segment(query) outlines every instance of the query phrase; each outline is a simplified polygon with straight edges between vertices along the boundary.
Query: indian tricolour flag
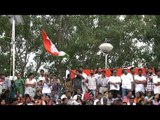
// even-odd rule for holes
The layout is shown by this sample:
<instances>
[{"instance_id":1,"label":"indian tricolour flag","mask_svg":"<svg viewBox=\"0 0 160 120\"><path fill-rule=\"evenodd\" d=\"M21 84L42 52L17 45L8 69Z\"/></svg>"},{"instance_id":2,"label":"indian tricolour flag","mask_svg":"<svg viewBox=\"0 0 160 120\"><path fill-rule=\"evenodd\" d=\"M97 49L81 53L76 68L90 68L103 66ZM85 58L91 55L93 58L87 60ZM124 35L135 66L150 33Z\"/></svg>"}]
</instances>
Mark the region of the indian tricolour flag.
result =
<instances>
[{"instance_id":1,"label":"indian tricolour flag","mask_svg":"<svg viewBox=\"0 0 160 120\"><path fill-rule=\"evenodd\" d=\"M63 51L58 51L58 50L54 44L52 42L47 35L43 29L42 31L42 35L44 46L46 50L46 51L54 56L64 56L67 54Z\"/></svg>"}]
</instances>

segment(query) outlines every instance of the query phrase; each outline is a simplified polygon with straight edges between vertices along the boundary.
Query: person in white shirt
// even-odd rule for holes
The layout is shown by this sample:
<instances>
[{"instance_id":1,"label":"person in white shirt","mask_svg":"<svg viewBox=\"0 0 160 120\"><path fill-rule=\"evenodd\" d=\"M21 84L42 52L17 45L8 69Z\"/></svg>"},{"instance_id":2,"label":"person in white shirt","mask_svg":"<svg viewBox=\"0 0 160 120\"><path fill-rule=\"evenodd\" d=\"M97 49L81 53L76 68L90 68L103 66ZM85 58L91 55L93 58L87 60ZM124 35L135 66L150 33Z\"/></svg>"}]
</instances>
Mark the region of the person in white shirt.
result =
<instances>
[{"instance_id":1,"label":"person in white shirt","mask_svg":"<svg viewBox=\"0 0 160 120\"><path fill-rule=\"evenodd\" d=\"M97 86L96 82L97 80L94 74L94 70L90 70L90 72L91 76L87 76L87 79L86 79L88 83L88 88L89 90L94 96L95 97L96 90Z\"/></svg>"},{"instance_id":2,"label":"person in white shirt","mask_svg":"<svg viewBox=\"0 0 160 120\"><path fill-rule=\"evenodd\" d=\"M96 73L95 71L95 76L97 80L97 88L99 91L100 86L101 82L100 84L102 73L102 69L101 68L97 68Z\"/></svg>"},{"instance_id":3,"label":"person in white shirt","mask_svg":"<svg viewBox=\"0 0 160 120\"><path fill-rule=\"evenodd\" d=\"M45 79L42 89L42 94L45 95L45 94L50 95L51 93L51 83L47 75L45 75Z\"/></svg>"},{"instance_id":4,"label":"person in white shirt","mask_svg":"<svg viewBox=\"0 0 160 120\"><path fill-rule=\"evenodd\" d=\"M127 96L127 92L131 90L132 91L133 77L130 73L127 73L127 69L123 69L123 74L121 75L122 87L121 85L122 89L122 98L125 96Z\"/></svg>"},{"instance_id":5,"label":"person in white shirt","mask_svg":"<svg viewBox=\"0 0 160 120\"><path fill-rule=\"evenodd\" d=\"M137 92L141 92L145 93L145 89L144 85L145 87L147 80L146 82L146 77L142 75L142 69L139 69L138 71L138 75L134 75L136 76L134 77L136 85L135 86L135 95Z\"/></svg>"},{"instance_id":6,"label":"person in white shirt","mask_svg":"<svg viewBox=\"0 0 160 120\"><path fill-rule=\"evenodd\" d=\"M45 74L43 69L40 70L40 75L38 79L38 81L41 81L41 79L43 83L45 80Z\"/></svg>"},{"instance_id":7,"label":"person in white shirt","mask_svg":"<svg viewBox=\"0 0 160 120\"><path fill-rule=\"evenodd\" d=\"M159 68L156 72L156 76L153 77L154 89L154 96L156 94L160 94L160 70Z\"/></svg>"},{"instance_id":8,"label":"person in white shirt","mask_svg":"<svg viewBox=\"0 0 160 120\"><path fill-rule=\"evenodd\" d=\"M34 98L36 90L35 91L36 84L36 80L34 78L33 72L32 74L31 72L25 82L25 94L29 94L32 98Z\"/></svg>"},{"instance_id":9,"label":"person in white shirt","mask_svg":"<svg viewBox=\"0 0 160 120\"><path fill-rule=\"evenodd\" d=\"M119 93L120 89L121 79L118 75L117 77L117 70L116 69L112 71L113 76L110 76L108 82L110 85L110 90L113 96L113 98L116 98L118 93Z\"/></svg>"},{"instance_id":10,"label":"person in white shirt","mask_svg":"<svg viewBox=\"0 0 160 120\"><path fill-rule=\"evenodd\" d=\"M79 69L82 73L81 74L83 78L82 81L82 93L84 94L86 90L86 82L87 74L83 72L83 66L80 66Z\"/></svg>"}]
</instances>

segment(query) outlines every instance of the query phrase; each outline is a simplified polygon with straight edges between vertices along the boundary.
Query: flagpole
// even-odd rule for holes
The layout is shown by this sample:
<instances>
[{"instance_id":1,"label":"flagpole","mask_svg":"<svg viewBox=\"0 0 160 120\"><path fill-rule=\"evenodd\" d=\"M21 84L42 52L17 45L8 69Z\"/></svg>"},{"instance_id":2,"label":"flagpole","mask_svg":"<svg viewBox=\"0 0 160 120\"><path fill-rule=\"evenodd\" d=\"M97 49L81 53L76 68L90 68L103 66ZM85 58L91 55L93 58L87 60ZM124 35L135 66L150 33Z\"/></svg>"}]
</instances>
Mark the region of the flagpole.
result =
<instances>
[{"instance_id":1,"label":"flagpole","mask_svg":"<svg viewBox=\"0 0 160 120\"><path fill-rule=\"evenodd\" d=\"M13 71L12 75L13 77L13 81L15 77L15 16L13 14L12 23L12 43L13 57L13 67L12 65L13 69L12 67Z\"/></svg>"}]
</instances>

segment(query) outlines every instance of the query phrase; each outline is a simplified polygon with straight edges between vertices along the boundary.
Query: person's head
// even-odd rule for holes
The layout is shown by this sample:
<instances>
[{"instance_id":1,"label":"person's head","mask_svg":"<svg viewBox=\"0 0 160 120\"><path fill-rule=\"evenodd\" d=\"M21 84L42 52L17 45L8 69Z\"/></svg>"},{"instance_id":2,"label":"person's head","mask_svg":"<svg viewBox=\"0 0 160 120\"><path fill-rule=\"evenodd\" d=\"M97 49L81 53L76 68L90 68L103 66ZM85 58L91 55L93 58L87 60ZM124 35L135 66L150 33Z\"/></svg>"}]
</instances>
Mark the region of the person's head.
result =
<instances>
[{"instance_id":1,"label":"person's head","mask_svg":"<svg viewBox=\"0 0 160 120\"><path fill-rule=\"evenodd\" d=\"M107 105L107 98L105 97L103 97L103 105Z\"/></svg>"},{"instance_id":2,"label":"person's head","mask_svg":"<svg viewBox=\"0 0 160 120\"><path fill-rule=\"evenodd\" d=\"M54 90L51 91L52 96L56 95L56 91Z\"/></svg>"},{"instance_id":3,"label":"person's head","mask_svg":"<svg viewBox=\"0 0 160 120\"><path fill-rule=\"evenodd\" d=\"M130 98L132 95L132 91L128 91L127 97Z\"/></svg>"},{"instance_id":4,"label":"person's head","mask_svg":"<svg viewBox=\"0 0 160 120\"><path fill-rule=\"evenodd\" d=\"M149 74L152 75L153 73L151 66L148 70Z\"/></svg>"},{"instance_id":5,"label":"person's head","mask_svg":"<svg viewBox=\"0 0 160 120\"><path fill-rule=\"evenodd\" d=\"M99 74L101 74L101 70L103 69L99 68L97 70L98 75Z\"/></svg>"},{"instance_id":6,"label":"person's head","mask_svg":"<svg viewBox=\"0 0 160 120\"><path fill-rule=\"evenodd\" d=\"M2 99L0 103L0 105L6 105L6 103L5 99Z\"/></svg>"},{"instance_id":7,"label":"person's head","mask_svg":"<svg viewBox=\"0 0 160 120\"><path fill-rule=\"evenodd\" d=\"M96 105L101 105L101 103L102 102L98 101L97 100Z\"/></svg>"},{"instance_id":8,"label":"person's head","mask_svg":"<svg viewBox=\"0 0 160 120\"><path fill-rule=\"evenodd\" d=\"M115 99L114 101L114 105L122 105L122 100L118 98L119 99Z\"/></svg>"},{"instance_id":9,"label":"person's head","mask_svg":"<svg viewBox=\"0 0 160 120\"><path fill-rule=\"evenodd\" d=\"M92 100L94 99L94 96L91 92L90 94L90 98L89 96L90 100Z\"/></svg>"},{"instance_id":10,"label":"person's head","mask_svg":"<svg viewBox=\"0 0 160 120\"><path fill-rule=\"evenodd\" d=\"M30 94L25 94L25 103L30 103L32 101L30 96L28 95Z\"/></svg>"},{"instance_id":11,"label":"person's head","mask_svg":"<svg viewBox=\"0 0 160 120\"><path fill-rule=\"evenodd\" d=\"M112 99L113 96L111 92L109 90L108 94L108 98L111 99Z\"/></svg>"},{"instance_id":12,"label":"person's head","mask_svg":"<svg viewBox=\"0 0 160 120\"><path fill-rule=\"evenodd\" d=\"M50 100L50 96L46 94L45 96L45 100L48 101Z\"/></svg>"},{"instance_id":13,"label":"person's head","mask_svg":"<svg viewBox=\"0 0 160 120\"><path fill-rule=\"evenodd\" d=\"M80 74L82 74L82 71L78 69L76 71L77 76L80 77Z\"/></svg>"},{"instance_id":14,"label":"person's head","mask_svg":"<svg viewBox=\"0 0 160 120\"><path fill-rule=\"evenodd\" d=\"M93 100L89 100L88 103L88 105L94 105L94 101Z\"/></svg>"},{"instance_id":15,"label":"person's head","mask_svg":"<svg viewBox=\"0 0 160 120\"><path fill-rule=\"evenodd\" d=\"M130 104L133 104L134 102L134 96L131 96L129 99Z\"/></svg>"},{"instance_id":16,"label":"person's head","mask_svg":"<svg viewBox=\"0 0 160 120\"><path fill-rule=\"evenodd\" d=\"M89 92L88 88L86 88L85 91L87 94Z\"/></svg>"},{"instance_id":17,"label":"person's head","mask_svg":"<svg viewBox=\"0 0 160 120\"><path fill-rule=\"evenodd\" d=\"M140 92L136 92L136 98L140 98L141 97L141 93Z\"/></svg>"},{"instance_id":18,"label":"person's head","mask_svg":"<svg viewBox=\"0 0 160 120\"><path fill-rule=\"evenodd\" d=\"M103 96L109 97L108 96L108 91L104 91Z\"/></svg>"},{"instance_id":19,"label":"person's head","mask_svg":"<svg viewBox=\"0 0 160 120\"><path fill-rule=\"evenodd\" d=\"M105 69L102 69L101 73L103 74L101 75L105 77L106 76L106 72Z\"/></svg>"},{"instance_id":20,"label":"person's head","mask_svg":"<svg viewBox=\"0 0 160 120\"><path fill-rule=\"evenodd\" d=\"M0 77L1 81L5 81L5 75L4 74L0 74Z\"/></svg>"},{"instance_id":21,"label":"person's head","mask_svg":"<svg viewBox=\"0 0 160 120\"><path fill-rule=\"evenodd\" d=\"M41 96L42 94L42 90L40 89L38 89L36 93L38 95L36 96Z\"/></svg>"},{"instance_id":22,"label":"person's head","mask_svg":"<svg viewBox=\"0 0 160 120\"><path fill-rule=\"evenodd\" d=\"M122 102L122 105L127 105L127 102Z\"/></svg>"},{"instance_id":23,"label":"person's head","mask_svg":"<svg viewBox=\"0 0 160 120\"><path fill-rule=\"evenodd\" d=\"M44 70L42 68L40 71L40 75L43 76L44 76Z\"/></svg>"},{"instance_id":24,"label":"person's head","mask_svg":"<svg viewBox=\"0 0 160 120\"><path fill-rule=\"evenodd\" d=\"M159 94L155 94L154 98L158 100L159 98Z\"/></svg>"},{"instance_id":25,"label":"person's head","mask_svg":"<svg viewBox=\"0 0 160 120\"><path fill-rule=\"evenodd\" d=\"M34 74L33 73L29 73L28 77L29 79L33 79L34 78Z\"/></svg>"},{"instance_id":26,"label":"person's head","mask_svg":"<svg viewBox=\"0 0 160 120\"><path fill-rule=\"evenodd\" d=\"M83 66L79 66L79 70L83 72Z\"/></svg>"},{"instance_id":27,"label":"person's head","mask_svg":"<svg viewBox=\"0 0 160 120\"><path fill-rule=\"evenodd\" d=\"M102 97L102 93L99 92L98 95L98 96L99 101Z\"/></svg>"},{"instance_id":28,"label":"person's head","mask_svg":"<svg viewBox=\"0 0 160 120\"><path fill-rule=\"evenodd\" d=\"M126 75L128 73L126 68L124 68L122 72L124 72L122 73Z\"/></svg>"},{"instance_id":29,"label":"person's head","mask_svg":"<svg viewBox=\"0 0 160 120\"><path fill-rule=\"evenodd\" d=\"M94 74L94 70L92 68L90 71L91 76L95 75Z\"/></svg>"},{"instance_id":30,"label":"person's head","mask_svg":"<svg viewBox=\"0 0 160 120\"><path fill-rule=\"evenodd\" d=\"M17 79L20 79L21 77L21 73L17 73L16 77L17 75Z\"/></svg>"},{"instance_id":31,"label":"person's head","mask_svg":"<svg viewBox=\"0 0 160 120\"><path fill-rule=\"evenodd\" d=\"M81 94L82 93L80 88L77 89L77 94Z\"/></svg>"},{"instance_id":32,"label":"person's head","mask_svg":"<svg viewBox=\"0 0 160 120\"><path fill-rule=\"evenodd\" d=\"M37 86L42 86L43 85L43 81L41 80L40 81L39 80L37 84L39 85Z\"/></svg>"},{"instance_id":33,"label":"person's head","mask_svg":"<svg viewBox=\"0 0 160 120\"><path fill-rule=\"evenodd\" d=\"M149 68L147 66L145 69L145 73L148 74L149 72Z\"/></svg>"},{"instance_id":34,"label":"person's head","mask_svg":"<svg viewBox=\"0 0 160 120\"><path fill-rule=\"evenodd\" d=\"M141 76L142 74L142 69L138 69L138 75Z\"/></svg>"},{"instance_id":35,"label":"person's head","mask_svg":"<svg viewBox=\"0 0 160 120\"><path fill-rule=\"evenodd\" d=\"M145 96L145 94L141 92L141 99L144 100Z\"/></svg>"},{"instance_id":36,"label":"person's head","mask_svg":"<svg viewBox=\"0 0 160 120\"><path fill-rule=\"evenodd\" d=\"M130 70L131 74L134 74L135 72L135 71L134 67L131 67Z\"/></svg>"},{"instance_id":37,"label":"person's head","mask_svg":"<svg viewBox=\"0 0 160 120\"><path fill-rule=\"evenodd\" d=\"M20 103L21 103L22 99L21 101L21 97L17 97L17 102Z\"/></svg>"},{"instance_id":38,"label":"person's head","mask_svg":"<svg viewBox=\"0 0 160 120\"><path fill-rule=\"evenodd\" d=\"M71 80L71 74L68 74L67 76L67 80Z\"/></svg>"},{"instance_id":39,"label":"person's head","mask_svg":"<svg viewBox=\"0 0 160 120\"><path fill-rule=\"evenodd\" d=\"M113 71L113 76L117 76L117 70L115 68Z\"/></svg>"},{"instance_id":40,"label":"person's head","mask_svg":"<svg viewBox=\"0 0 160 120\"><path fill-rule=\"evenodd\" d=\"M160 69L157 69L156 73L158 74L156 75L160 77Z\"/></svg>"},{"instance_id":41,"label":"person's head","mask_svg":"<svg viewBox=\"0 0 160 120\"><path fill-rule=\"evenodd\" d=\"M152 96L152 92L151 91L147 91L147 96L150 97Z\"/></svg>"},{"instance_id":42,"label":"person's head","mask_svg":"<svg viewBox=\"0 0 160 120\"><path fill-rule=\"evenodd\" d=\"M64 98L62 99L63 105L67 105L68 101L68 99L66 98Z\"/></svg>"},{"instance_id":43,"label":"person's head","mask_svg":"<svg viewBox=\"0 0 160 120\"><path fill-rule=\"evenodd\" d=\"M68 99L70 99L72 94L71 95L71 91L67 91L66 95Z\"/></svg>"}]
</instances>

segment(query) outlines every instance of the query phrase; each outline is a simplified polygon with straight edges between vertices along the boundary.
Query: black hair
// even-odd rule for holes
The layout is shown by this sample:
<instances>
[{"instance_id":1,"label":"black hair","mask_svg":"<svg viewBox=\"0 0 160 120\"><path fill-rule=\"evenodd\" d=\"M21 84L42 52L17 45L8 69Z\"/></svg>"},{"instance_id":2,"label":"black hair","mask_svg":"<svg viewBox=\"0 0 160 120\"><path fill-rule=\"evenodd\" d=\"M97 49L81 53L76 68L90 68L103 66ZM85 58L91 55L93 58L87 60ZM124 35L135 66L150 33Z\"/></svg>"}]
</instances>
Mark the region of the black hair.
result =
<instances>
[{"instance_id":1,"label":"black hair","mask_svg":"<svg viewBox=\"0 0 160 120\"><path fill-rule=\"evenodd\" d=\"M134 67L132 67L131 66L130 71L134 69Z\"/></svg>"},{"instance_id":2,"label":"black hair","mask_svg":"<svg viewBox=\"0 0 160 120\"><path fill-rule=\"evenodd\" d=\"M142 71L142 69L138 69L138 73L140 71Z\"/></svg>"},{"instance_id":3,"label":"black hair","mask_svg":"<svg viewBox=\"0 0 160 120\"><path fill-rule=\"evenodd\" d=\"M29 77L35 74L32 73L29 73L28 77Z\"/></svg>"},{"instance_id":4,"label":"black hair","mask_svg":"<svg viewBox=\"0 0 160 120\"><path fill-rule=\"evenodd\" d=\"M41 68L40 72L44 72L43 68L42 70Z\"/></svg>"},{"instance_id":5,"label":"black hair","mask_svg":"<svg viewBox=\"0 0 160 120\"><path fill-rule=\"evenodd\" d=\"M157 68L156 73L160 71L160 69L158 69Z\"/></svg>"},{"instance_id":6,"label":"black hair","mask_svg":"<svg viewBox=\"0 0 160 120\"><path fill-rule=\"evenodd\" d=\"M125 70L127 70L125 67L122 71L123 74Z\"/></svg>"}]
</instances>

